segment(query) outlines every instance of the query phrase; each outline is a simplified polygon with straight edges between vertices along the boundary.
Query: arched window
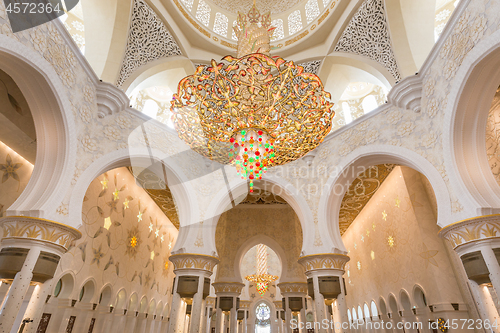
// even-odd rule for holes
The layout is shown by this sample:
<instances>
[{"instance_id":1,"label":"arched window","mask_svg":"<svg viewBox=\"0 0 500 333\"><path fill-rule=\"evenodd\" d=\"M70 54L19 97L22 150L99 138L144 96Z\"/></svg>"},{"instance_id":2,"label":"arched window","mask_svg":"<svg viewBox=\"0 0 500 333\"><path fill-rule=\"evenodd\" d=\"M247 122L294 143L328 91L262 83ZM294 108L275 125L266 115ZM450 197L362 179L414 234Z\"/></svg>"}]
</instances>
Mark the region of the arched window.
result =
<instances>
[{"instance_id":1,"label":"arched window","mask_svg":"<svg viewBox=\"0 0 500 333\"><path fill-rule=\"evenodd\" d=\"M375 302L373 300L371 303L371 313L373 317L378 317L378 310Z\"/></svg>"},{"instance_id":2,"label":"arched window","mask_svg":"<svg viewBox=\"0 0 500 333\"><path fill-rule=\"evenodd\" d=\"M222 36L227 37L228 27L228 18L224 14L217 12L219 13L216 13L213 31L218 34Z\"/></svg>"},{"instance_id":3,"label":"arched window","mask_svg":"<svg viewBox=\"0 0 500 333\"><path fill-rule=\"evenodd\" d=\"M370 312L367 304L365 302L364 307L364 314L365 318L370 318Z\"/></svg>"},{"instance_id":4,"label":"arched window","mask_svg":"<svg viewBox=\"0 0 500 333\"><path fill-rule=\"evenodd\" d=\"M319 16L320 12L318 2L318 0L309 0L306 5L305 8L306 12L307 24L311 23L315 18Z\"/></svg>"},{"instance_id":5,"label":"arched window","mask_svg":"<svg viewBox=\"0 0 500 333\"><path fill-rule=\"evenodd\" d=\"M156 118L158 111L159 108L157 103L153 100L150 99L145 102L142 112L150 117L154 119L156 119Z\"/></svg>"},{"instance_id":6,"label":"arched window","mask_svg":"<svg viewBox=\"0 0 500 333\"><path fill-rule=\"evenodd\" d=\"M255 332L258 333L270 333L270 328L271 320L270 322L271 314L271 310L267 304L263 303L262 303L257 306L255 311L256 317L256 323Z\"/></svg>"},{"instance_id":7,"label":"arched window","mask_svg":"<svg viewBox=\"0 0 500 333\"><path fill-rule=\"evenodd\" d=\"M272 37L272 40L279 40L284 38L284 31L283 20L281 19L276 19L271 22L271 26L276 27L276 28Z\"/></svg>"},{"instance_id":8,"label":"arched window","mask_svg":"<svg viewBox=\"0 0 500 333\"><path fill-rule=\"evenodd\" d=\"M348 125L351 121L352 123L352 117L351 113L350 108L347 102L343 102L342 104L342 108L344 115L346 125L347 123Z\"/></svg>"},{"instance_id":9,"label":"arched window","mask_svg":"<svg viewBox=\"0 0 500 333\"><path fill-rule=\"evenodd\" d=\"M353 306L352 311L353 321L357 321L358 317L357 319L357 314L355 309Z\"/></svg>"},{"instance_id":10,"label":"arched window","mask_svg":"<svg viewBox=\"0 0 500 333\"><path fill-rule=\"evenodd\" d=\"M232 35L232 39L234 40L238 40L238 38L234 30L235 29L231 29ZM233 23L232 27L236 27L237 26L237 22L236 19Z\"/></svg>"},{"instance_id":11,"label":"arched window","mask_svg":"<svg viewBox=\"0 0 500 333\"><path fill-rule=\"evenodd\" d=\"M351 312L348 308L347 313L348 317L348 321L351 322L352 321Z\"/></svg>"},{"instance_id":12,"label":"arched window","mask_svg":"<svg viewBox=\"0 0 500 333\"><path fill-rule=\"evenodd\" d=\"M301 14L299 10L295 11L289 15L288 19L288 23L289 35L292 35L300 31L303 27L302 23Z\"/></svg>"},{"instance_id":13,"label":"arched window","mask_svg":"<svg viewBox=\"0 0 500 333\"><path fill-rule=\"evenodd\" d=\"M358 306L358 320L363 320L363 312L361 306Z\"/></svg>"},{"instance_id":14,"label":"arched window","mask_svg":"<svg viewBox=\"0 0 500 333\"><path fill-rule=\"evenodd\" d=\"M378 107L378 104L375 98L375 96L371 95L369 95L363 99L362 106L365 114L370 112Z\"/></svg>"},{"instance_id":15,"label":"arched window","mask_svg":"<svg viewBox=\"0 0 500 333\"><path fill-rule=\"evenodd\" d=\"M192 9L194 0L181 0L181 1L188 11L191 11Z\"/></svg>"},{"instance_id":16,"label":"arched window","mask_svg":"<svg viewBox=\"0 0 500 333\"><path fill-rule=\"evenodd\" d=\"M209 5L203 0L200 0L197 8L196 17L202 24L208 27L210 21L211 9Z\"/></svg>"}]
</instances>

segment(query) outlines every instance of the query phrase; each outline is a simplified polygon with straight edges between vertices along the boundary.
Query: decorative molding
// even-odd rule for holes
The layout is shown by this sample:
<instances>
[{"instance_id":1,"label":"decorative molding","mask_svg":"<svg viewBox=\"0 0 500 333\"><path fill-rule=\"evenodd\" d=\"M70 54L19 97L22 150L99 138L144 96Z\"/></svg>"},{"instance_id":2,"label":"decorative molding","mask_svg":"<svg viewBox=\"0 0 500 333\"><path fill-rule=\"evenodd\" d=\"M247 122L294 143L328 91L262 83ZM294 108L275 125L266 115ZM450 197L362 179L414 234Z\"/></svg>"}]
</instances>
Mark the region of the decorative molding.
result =
<instances>
[{"instance_id":1,"label":"decorative molding","mask_svg":"<svg viewBox=\"0 0 500 333\"><path fill-rule=\"evenodd\" d=\"M319 71L319 69L322 63L322 60L316 60L307 62L298 64L304 68L304 72L311 73L317 75Z\"/></svg>"},{"instance_id":2,"label":"decorative molding","mask_svg":"<svg viewBox=\"0 0 500 333\"><path fill-rule=\"evenodd\" d=\"M325 254L317 254L305 256L298 259L299 264L300 264L304 267L306 271L321 270L329 270L333 269L338 270L344 270L346 264L350 259L347 255L327 253Z\"/></svg>"},{"instance_id":3,"label":"decorative molding","mask_svg":"<svg viewBox=\"0 0 500 333\"><path fill-rule=\"evenodd\" d=\"M287 293L296 293L307 294L308 289L307 284L308 283L300 282L282 282L277 285L280 289L281 294L283 295Z\"/></svg>"},{"instance_id":4,"label":"decorative molding","mask_svg":"<svg viewBox=\"0 0 500 333\"><path fill-rule=\"evenodd\" d=\"M219 297L220 295L221 294L240 294L245 284L238 282L215 282L211 284L215 288L215 292Z\"/></svg>"},{"instance_id":5,"label":"decorative molding","mask_svg":"<svg viewBox=\"0 0 500 333\"><path fill-rule=\"evenodd\" d=\"M367 57L383 65L397 81L401 81L401 76L393 50L389 34L384 5L382 0L368 0L363 3L359 9L354 15L339 40L334 50L337 52L344 52L356 54Z\"/></svg>"},{"instance_id":6,"label":"decorative molding","mask_svg":"<svg viewBox=\"0 0 500 333\"><path fill-rule=\"evenodd\" d=\"M239 205L245 204L254 205L268 204L266 205L273 204L287 204L286 200L285 200L279 196L274 194L274 193L262 190L256 190L255 192L251 193L249 192L246 198L241 202L240 201Z\"/></svg>"},{"instance_id":7,"label":"decorative molding","mask_svg":"<svg viewBox=\"0 0 500 333\"><path fill-rule=\"evenodd\" d=\"M140 67L152 61L168 57L182 55L181 50L170 32L162 21L144 0L135 0L133 8L126 50L119 77L117 81L117 86L122 86L123 84L132 73Z\"/></svg>"},{"instance_id":8,"label":"decorative molding","mask_svg":"<svg viewBox=\"0 0 500 333\"><path fill-rule=\"evenodd\" d=\"M98 108L98 117L103 118L106 116L115 114L129 107L129 100L125 93L112 84L104 82L98 82L96 90L96 97Z\"/></svg>"},{"instance_id":9,"label":"decorative molding","mask_svg":"<svg viewBox=\"0 0 500 333\"><path fill-rule=\"evenodd\" d=\"M197 254L189 254L178 254L172 255L168 258L174 265L174 272L178 270L188 270L186 269L204 270L212 273L215 266L219 263L219 259L215 257L205 255Z\"/></svg>"},{"instance_id":10,"label":"decorative molding","mask_svg":"<svg viewBox=\"0 0 500 333\"><path fill-rule=\"evenodd\" d=\"M423 86L422 77L416 75L414 76L407 77L400 82L391 90L387 96L388 103L407 110L412 110L415 112L421 112L421 106L422 92Z\"/></svg>"},{"instance_id":11,"label":"decorative molding","mask_svg":"<svg viewBox=\"0 0 500 333\"><path fill-rule=\"evenodd\" d=\"M454 249L460 246L470 243L491 238L500 238L500 214L491 215L481 216L460 221L447 226L441 229L438 234L439 236L448 240Z\"/></svg>"},{"instance_id":12,"label":"decorative molding","mask_svg":"<svg viewBox=\"0 0 500 333\"><path fill-rule=\"evenodd\" d=\"M11 216L0 219L0 227L2 230L2 240L19 238L32 239L41 241L51 243L63 248L65 253L74 243L74 242L82 237L81 232L69 226L56 222L44 219L38 218L19 216Z\"/></svg>"},{"instance_id":13,"label":"decorative molding","mask_svg":"<svg viewBox=\"0 0 500 333\"><path fill-rule=\"evenodd\" d=\"M252 303L252 301L250 301L240 300L240 307L238 308L243 309L249 309Z\"/></svg>"}]
</instances>

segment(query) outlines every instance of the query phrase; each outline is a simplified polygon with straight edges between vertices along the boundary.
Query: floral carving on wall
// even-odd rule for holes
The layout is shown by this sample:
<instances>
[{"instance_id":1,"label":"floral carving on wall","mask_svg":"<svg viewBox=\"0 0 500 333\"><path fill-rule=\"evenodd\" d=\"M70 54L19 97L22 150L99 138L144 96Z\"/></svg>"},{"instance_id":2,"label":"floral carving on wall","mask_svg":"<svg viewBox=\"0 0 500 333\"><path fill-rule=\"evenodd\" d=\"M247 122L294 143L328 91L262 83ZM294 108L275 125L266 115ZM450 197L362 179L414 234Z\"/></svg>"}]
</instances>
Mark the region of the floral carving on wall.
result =
<instances>
[{"instance_id":1,"label":"floral carving on wall","mask_svg":"<svg viewBox=\"0 0 500 333\"><path fill-rule=\"evenodd\" d=\"M355 14L339 40L334 51L352 53L365 56L379 63L385 67L397 81L401 81L401 76L395 56L393 51L387 23L384 4L382 0L366 0Z\"/></svg>"},{"instance_id":2,"label":"floral carving on wall","mask_svg":"<svg viewBox=\"0 0 500 333\"><path fill-rule=\"evenodd\" d=\"M489 112L488 117L486 131L486 147L488 159L492 173L500 186L500 86L497 91Z\"/></svg>"},{"instance_id":3,"label":"floral carving on wall","mask_svg":"<svg viewBox=\"0 0 500 333\"><path fill-rule=\"evenodd\" d=\"M134 3L127 44L125 55L117 82L117 86L122 86L131 73L140 67L154 60L173 56L182 55L182 51L166 26L149 5L143 0L135 0Z\"/></svg>"}]
</instances>

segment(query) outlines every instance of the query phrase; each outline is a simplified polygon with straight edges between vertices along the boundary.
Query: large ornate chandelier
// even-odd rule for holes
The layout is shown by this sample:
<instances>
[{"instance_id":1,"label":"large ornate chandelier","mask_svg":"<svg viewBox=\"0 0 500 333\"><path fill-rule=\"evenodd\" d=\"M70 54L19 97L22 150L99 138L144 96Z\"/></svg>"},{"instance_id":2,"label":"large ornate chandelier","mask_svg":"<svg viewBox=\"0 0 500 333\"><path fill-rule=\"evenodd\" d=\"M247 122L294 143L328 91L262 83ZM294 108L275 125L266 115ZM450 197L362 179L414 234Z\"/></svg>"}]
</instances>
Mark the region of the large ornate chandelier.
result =
<instances>
[{"instance_id":1,"label":"large ornate chandelier","mask_svg":"<svg viewBox=\"0 0 500 333\"><path fill-rule=\"evenodd\" d=\"M256 264L257 262L256 269L256 274L247 276L244 278L249 281L256 283L256 288L259 294L262 296L264 295L268 288L269 284L277 280L279 276L274 276L267 273L267 247L263 244L258 244L257 247Z\"/></svg>"},{"instance_id":2,"label":"large ornate chandelier","mask_svg":"<svg viewBox=\"0 0 500 333\"><path fill-rule=\"evenodd\" d=\"M250 180L250 192L253 188L253 180L261 178L268 168L296 160L318 146L331 129L331 122L334 115L329 93L325 92L321 81L316 75L304 72L302 67L278 57L270 57L270 40L275 28L271 26L270 14L261 15L256 8L255 4L247 15L239 13L235 32L238 38L238 58L228 55L219 63L212 59L211 65L197 67L194 75L187 77L180 81L177 94L174 94L171 108L173 122L180 137L195 151L206 157L223 164L234 164L241 178Z\"/></svg>"}]
</instances>

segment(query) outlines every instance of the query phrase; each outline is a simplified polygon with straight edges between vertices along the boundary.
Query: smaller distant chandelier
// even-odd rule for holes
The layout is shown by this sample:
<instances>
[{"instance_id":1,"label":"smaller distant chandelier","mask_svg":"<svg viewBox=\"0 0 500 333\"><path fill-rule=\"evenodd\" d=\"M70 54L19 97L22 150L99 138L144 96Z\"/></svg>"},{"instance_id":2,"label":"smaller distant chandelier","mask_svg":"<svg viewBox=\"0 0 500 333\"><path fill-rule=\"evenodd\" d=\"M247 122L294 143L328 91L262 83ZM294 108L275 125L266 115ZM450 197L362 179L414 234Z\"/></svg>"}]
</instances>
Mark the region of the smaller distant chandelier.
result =
<instances>
[{"instance_id":1,"label":"smaller distant chandelier","mask_svg":"<svg viewBox=\"0 0 500 333\"><path fill-rule=\"evenodd\" d=\"M206 157L222 164L233 164L242 178L250 181L250 191L253 191L253 181L261 178L268 168L288 163L301 157L317 147L330 131L334 113L329 93L324 91L321 80L314 74L305 72L303 67L278 57L270 57L270 39L275 29L271 24L270 13L261 15L254 4L247 15L239 13L237 21L238 25L234 30L238 38L238 58L231 56L225 56L219 64L213 59L210 65L198 66L194 74L181 80L171 103L172 119L178 134L193 150Z\"/></svg>"},{"instance_id":2,"label":"smaller distant chandelier","mask_svg":"<svg viewBox=\"0 0 500 333\"><path fill-rule=\"evenodd\" d=\"M257 247L257 254L256 258L257 266L257 274L246 276L245 279L251 282L256 283L256 288L259 294L262 296L265 294L268 288L269 284L277 280L279 276L274 276L267 273L267 250L265 244L258 244Z\"/></svg>"}]
</instances>

